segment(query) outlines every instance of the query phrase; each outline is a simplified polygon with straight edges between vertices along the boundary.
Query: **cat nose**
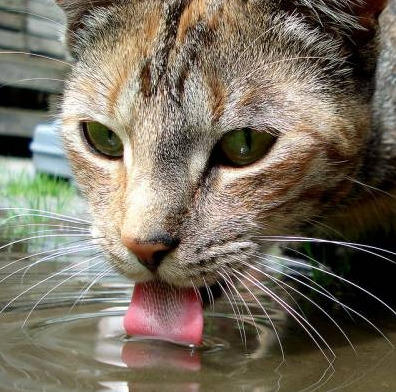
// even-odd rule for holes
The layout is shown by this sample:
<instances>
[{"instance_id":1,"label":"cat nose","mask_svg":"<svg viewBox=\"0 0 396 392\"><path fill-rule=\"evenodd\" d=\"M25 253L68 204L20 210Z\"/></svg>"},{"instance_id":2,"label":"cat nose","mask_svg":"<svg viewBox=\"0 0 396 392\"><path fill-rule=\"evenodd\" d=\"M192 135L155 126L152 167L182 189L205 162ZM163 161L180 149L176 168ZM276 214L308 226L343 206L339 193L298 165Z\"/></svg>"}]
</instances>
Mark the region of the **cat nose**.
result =
<instances>
[{"instance_id":1,"label":"cat nose","mask_svg":"<svg viewBox=\"0 0 396 392\"><path fill-rule=\"evenodd\" d=\"M139 241L134 238L130 237L124 234L121 238L122 243L133 253L135 254L141 264L148 268L151 272L155 272L160 265L165 256L172 250L176 248L178 244L178 241L173 239L168 236L162 236L164 237L157 236L155 240L151 240Z\"/></svg>"}]
</instances>

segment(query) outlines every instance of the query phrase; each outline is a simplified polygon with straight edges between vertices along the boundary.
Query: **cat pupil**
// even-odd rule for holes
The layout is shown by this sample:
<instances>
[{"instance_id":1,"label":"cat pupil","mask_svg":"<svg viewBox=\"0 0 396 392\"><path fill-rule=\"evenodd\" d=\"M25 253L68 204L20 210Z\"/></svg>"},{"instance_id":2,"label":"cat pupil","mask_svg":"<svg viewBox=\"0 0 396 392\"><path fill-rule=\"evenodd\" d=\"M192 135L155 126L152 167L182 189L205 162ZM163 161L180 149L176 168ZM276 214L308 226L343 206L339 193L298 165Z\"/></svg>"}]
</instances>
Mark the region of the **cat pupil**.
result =
<instances>
[{"instance_id":1,"label":"cat pupil","mask_svg":"<svg viewBox=\"0 0 396 392\"><path fill-rule=\"evenodd\" d=\"M110 131L112 130L107 130L107 136L109 143L113 146L115 146L117 143L117 138L115 136L114 132Z\"/></svg>"},{"instance_id":2,"label":"cat pupil","mask_svg":"<svg viewBox=\"0 0 396 392\"><path fill-rule=\"evenodd\" d=\"M249 129L245 129L244 132L245 144L247 148L247 149L249 152L252 148L252 133ZM243 148L242 153L244 153L245 152Z\"/></svg>"}]
</instances>

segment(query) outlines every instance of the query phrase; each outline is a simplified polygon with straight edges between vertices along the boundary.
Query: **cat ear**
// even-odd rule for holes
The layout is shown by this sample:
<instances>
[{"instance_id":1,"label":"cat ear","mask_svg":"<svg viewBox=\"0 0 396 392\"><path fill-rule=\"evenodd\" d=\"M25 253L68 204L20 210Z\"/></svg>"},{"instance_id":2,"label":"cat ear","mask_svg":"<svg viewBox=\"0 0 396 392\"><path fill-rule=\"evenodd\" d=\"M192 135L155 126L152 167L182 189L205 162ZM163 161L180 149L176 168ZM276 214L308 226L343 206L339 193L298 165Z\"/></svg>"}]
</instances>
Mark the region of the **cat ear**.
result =
<instances>
[{"instance_id":1,"label":"cat ear","mask_svg":"<svg viewBox=\"0 0 396 392\"><path fill-rule=\"evenodd\" d=\"M292 4L306 14L311 16L312 19L318 22L326 29L340 32L348 35L354 38L355 32L357 37L369 39L373 37L378 26L378 17L387 5L388 0L328 0L324 1L312 0L290 0L286 0L286 3Z\"/></svg>"},{"instance_id":2,"label":"cat ear","mask_svg":"<svg viewBox=\"0 0 396 392\"><path fill-rule=\"evenodd\" d=\"M83 18L90 13L96 8L109 6L115 3L114 0L89 0L91 1L83 0L54 0L64 11L66 15L67 19L67 32L66 36L67 42L70 50L75 40L75 35L78 30L83 28Z\"/></svg>"},{"instance_id":3,"label":"cat ear","mask_svg":"<svg viewBox=\"0 0 396 392\"><path fill-rule=\"evenodd\" d=\"M358 34L358 38L362 39L370 39L375 33L377 29L378 25L378 17L388 4L388 0L362 0L355 3L352 8L355 14L358 19L359 25L363 28Z\"/></svg>"}]
</instances>

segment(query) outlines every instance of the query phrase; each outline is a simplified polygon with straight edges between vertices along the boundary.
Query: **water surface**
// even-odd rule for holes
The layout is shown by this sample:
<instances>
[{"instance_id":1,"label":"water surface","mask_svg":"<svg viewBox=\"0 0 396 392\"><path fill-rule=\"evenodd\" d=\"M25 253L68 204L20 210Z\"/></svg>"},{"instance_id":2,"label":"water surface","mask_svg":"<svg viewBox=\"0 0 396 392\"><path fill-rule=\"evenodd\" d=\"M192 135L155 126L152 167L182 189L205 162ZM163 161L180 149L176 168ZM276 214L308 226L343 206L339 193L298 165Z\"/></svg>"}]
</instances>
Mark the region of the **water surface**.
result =
<instances>
[{"instance_id":1,"label":"water surface","mask_svg":"<svg viewBox=\"0 0 396 392\"><path fill-rule=\"evenodd\" d=\"M259 308L252 307L255 325L247 315L243 321L237 319L227 301L220 300L214 309L207 308L205 322L206 326L204 347L197 348L183 347L168 343L136 339L125 336L122 327L122 318L130 299L132 284L108 269L99 256L91 257L90 261L84 263L81 255L58 257L54 260L34 265L26 271L25 250L14 248L14 252L1 252L0 289L0 303L4 309L0 317L1 338L0 343L0 391L174 391L178 392L219 391L289 392L332 391L371 392L396 391L396 354L387 341L367 324L343 316L341 325L354 345L355 353L339 330L319 313L312 316L337 357L331 365L303 330L288 320L284 313L266 299L262 300L281 337L285 360L270 322ZM396 342L396 319L386 312L373 320L392 342ZM237 327L242 324L244 333Z\"/></svg>"}]
</instances>

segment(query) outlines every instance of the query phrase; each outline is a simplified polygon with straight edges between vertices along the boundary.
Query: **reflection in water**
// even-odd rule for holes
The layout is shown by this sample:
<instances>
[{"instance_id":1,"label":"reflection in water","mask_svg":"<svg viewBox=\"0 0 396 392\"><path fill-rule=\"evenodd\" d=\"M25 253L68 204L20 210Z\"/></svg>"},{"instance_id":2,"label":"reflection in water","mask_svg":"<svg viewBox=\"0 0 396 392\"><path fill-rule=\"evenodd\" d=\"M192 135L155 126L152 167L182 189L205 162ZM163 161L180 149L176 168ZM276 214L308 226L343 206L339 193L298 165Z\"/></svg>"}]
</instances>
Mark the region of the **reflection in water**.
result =
<instances>
[{"instance_id":1,"label":"reflection in water","mask_svg":"<svg viewBox=\"0 0 396 392\"><path fill-rule=\"evenodd\" d=\"M189 348L163 342L126 338L122 328L122 316L130 301L130 284L112 273L92 285L92 279L98 276L98 271L90 272L84 267L80 268L81 273L70 268L70 259L35 266L29 270L29 275L23 276L23 262L1 271L0 279L20 267L22 272L0 283L0 302L4 305L25 291L0 317L1 338L0 343L0 367L1 391L44 390L61 392L72 391L158 391L187 392L194 391L317 392L343 391L350 392L387 392L396 390L396 356L385 340L366 327L345 319L341 324L357 350L357 356L335 328L319 327L338 357L330 367L320 352L299 328L289 324L281 311L263 297L262 301L281 336L287 361L282 358L276 336L268 320L262 317L262 310L251 306L252 316L237 320L227 303L218 301L215 311L208 310L206 315L205 340L203 347ZM379 319L378 324L392 341L396 341L395 319ZM247 343L245 347L238 325L242 323ZM12 256L8 254L2 265L9 263ZM25 328L20 329L33 308ZM320 314L316 321L320 325L323 318ZM65 273L54 275L63 268ZM36 309L37 302L46 295ZM55 278L46 280L52 274ZM78 258L74 266L81 262Z\"/></svg>"},{"instance_id":2,"label":"reflection in water","mask_svg":"<svg viewBox=\"0 0 396 392\"><path fill-rule=\"evenodd\" d=\"M171 368L192 371L199 371L201 367L200 352L193 349L165 343L160 341L156 342L148 340L143 340L127 338L123 338L123 316L105 317L99 321L95 354L96 359L101 362L121 367L127 367L133 369L138 369ZM120 312L124 313L126 309L121 307ZM114 309L108 309L108 311L114 311Z\"/></svg>"}]
</instances>

